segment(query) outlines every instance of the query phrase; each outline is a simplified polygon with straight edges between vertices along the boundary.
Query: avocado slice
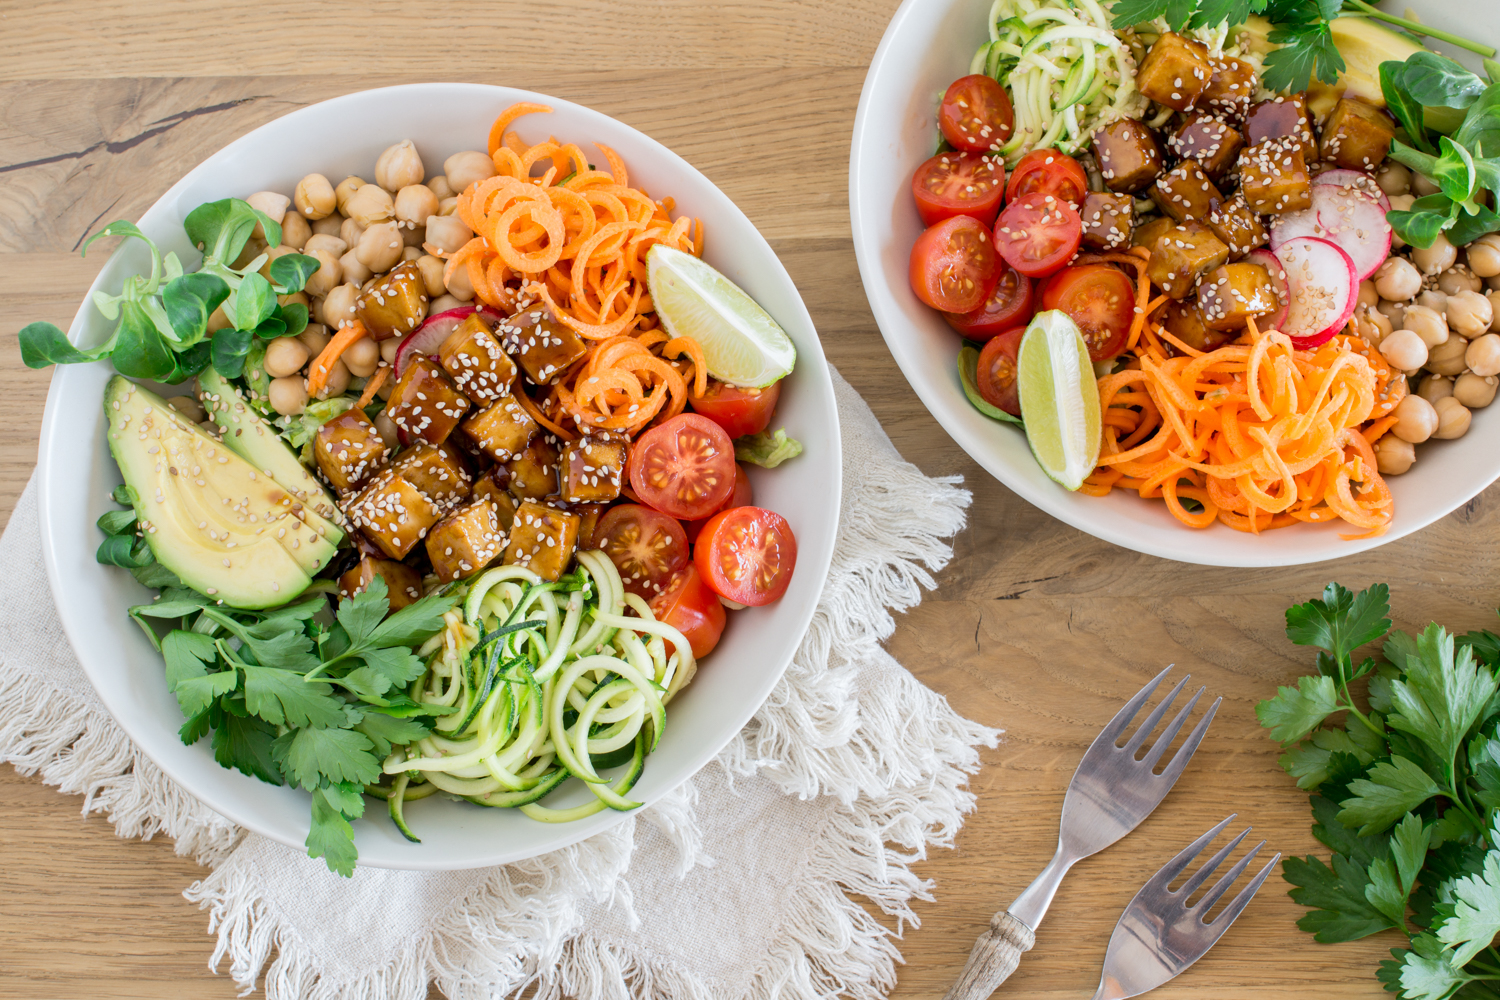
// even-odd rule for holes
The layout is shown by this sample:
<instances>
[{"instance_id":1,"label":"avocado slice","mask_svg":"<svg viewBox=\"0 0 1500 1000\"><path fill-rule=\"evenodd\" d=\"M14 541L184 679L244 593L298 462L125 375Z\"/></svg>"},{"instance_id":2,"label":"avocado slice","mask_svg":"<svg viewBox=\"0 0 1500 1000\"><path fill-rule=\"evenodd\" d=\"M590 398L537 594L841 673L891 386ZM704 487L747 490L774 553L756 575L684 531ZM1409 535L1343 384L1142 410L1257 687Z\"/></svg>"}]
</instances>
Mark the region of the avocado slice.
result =
<instances>
[{"instance_id":1,"label":"avocado slice","mask_svg":"<svg viewBox=\"0 0 1500 1000\"><path fill-rule=\"evenodd\" d=\"M337 547L312 520L303 520L300 500L170 407L159 396L117 375L107 383L104 400L110 450L136 497L135 509L154 557L189 586L232 607L252 609L280 605L295 598L310 585L312 575L325 566Z\"/></svg>"},{"instance_id":2,"label":"avocado slice","mask_svg":"<svg viewBox=\"0 0 1500 1000\"><path fill-rule=\"evenodd\" d=\"M341 518L332 496L265 419L249 404L236 386L226 380L210 367L199 375L200 399L210 417L221 429L225 444L294 495L331 529L329 536L336 545L344 536L334 523Z\"/></svg>"}]
</instances>

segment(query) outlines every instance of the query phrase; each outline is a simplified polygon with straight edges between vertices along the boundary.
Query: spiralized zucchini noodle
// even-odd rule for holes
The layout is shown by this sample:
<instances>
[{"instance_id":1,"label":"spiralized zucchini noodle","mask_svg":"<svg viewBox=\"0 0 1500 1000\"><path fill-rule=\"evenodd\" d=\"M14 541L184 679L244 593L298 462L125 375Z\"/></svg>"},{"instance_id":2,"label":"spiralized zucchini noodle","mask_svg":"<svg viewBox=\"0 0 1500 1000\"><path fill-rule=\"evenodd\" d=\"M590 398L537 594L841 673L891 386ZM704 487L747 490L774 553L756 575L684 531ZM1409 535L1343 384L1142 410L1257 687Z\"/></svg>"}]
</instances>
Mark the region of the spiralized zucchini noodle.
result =
<instances>
[{"instance_id":1,"label":"spiralized zucchini noodle","mask_svg":"<svg viewBox=\"0 0 1500 1000\"><path fill-rule=\"evenodd\" d=\"M1149 103L1135 86L1136 60L1128 45L1116 34L1098 0L995 0L989 19L990 41L978 48L969 72L987 74L1009 88L1015 113L1015 132L999 151L1011 165L1032 148L1053 147L1070 154L1084 150L1096 128L1126 117L1140 118Z\"/></svg>"},{"instance_id":2,"label":"spiralized zucchini noodle","mask_svg":"<svg viewBox=\"0 0 1500 1000\"><path fill-rule=\"evenodd\" d=\"M663 733L666 703L689 681L696 668L689 644L678 630L656 619L645 600L625 591L615 566L602 551L580 551L575 571L551 583L524 567L506 566L485 572L470 585L462 610L449 611L447 626L418 650L429 662L408 693L417 703L447 710L435 719L432 734L390 754L383 770L396 778L387 792L391 815L403 833L414 840L402 816L402 803L441 791L485 806L518 808L537 821L567 822L610 808L628 811L640 805L626 797ZM571 777L579 778L595 799L574 808L550 808L538 802ZM626 769L612 780L599 771L621 765Z\"/></svg>"}]
</instances>

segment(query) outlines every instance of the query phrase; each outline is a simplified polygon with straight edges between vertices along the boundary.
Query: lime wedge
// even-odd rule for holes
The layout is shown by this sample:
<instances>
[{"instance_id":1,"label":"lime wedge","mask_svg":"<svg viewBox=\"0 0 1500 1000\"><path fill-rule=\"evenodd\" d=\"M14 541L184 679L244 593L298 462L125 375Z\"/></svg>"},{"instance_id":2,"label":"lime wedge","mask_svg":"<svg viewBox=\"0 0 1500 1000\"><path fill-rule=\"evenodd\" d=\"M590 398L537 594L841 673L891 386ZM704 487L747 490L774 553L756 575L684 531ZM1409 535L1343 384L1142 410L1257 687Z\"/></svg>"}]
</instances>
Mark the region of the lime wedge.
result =
<instances>
[{"instance_id":1,"label":"lime wedge","mask_svg":"<svg viewBox=\"0 0 1500 1000\"><path fill-rule=\"evenodd\" d=\"M651 246L647 259L649 289L655 309L672 337L693 337L702 348L710 375L722 381L741 387L765 387L792 372L796 358L795 348L786 333L751 297L717 270L691 255L659 244Z\"/></svg>"},{"instance_id":2,"label":"lime wedge","mask_svg":"<svg viewBox=\"0 0 1500 1000\"><path fill-rule=\"evenodd\" d=\"M1100 399L1086 344L1075 322L1060 309L1039 313L1029 324L1018 351L1018 393L1027 436L1036 459L1048 476L1069 490L1077 490L1096 465L1101 441Z\"/></svg>"}]
</instances>

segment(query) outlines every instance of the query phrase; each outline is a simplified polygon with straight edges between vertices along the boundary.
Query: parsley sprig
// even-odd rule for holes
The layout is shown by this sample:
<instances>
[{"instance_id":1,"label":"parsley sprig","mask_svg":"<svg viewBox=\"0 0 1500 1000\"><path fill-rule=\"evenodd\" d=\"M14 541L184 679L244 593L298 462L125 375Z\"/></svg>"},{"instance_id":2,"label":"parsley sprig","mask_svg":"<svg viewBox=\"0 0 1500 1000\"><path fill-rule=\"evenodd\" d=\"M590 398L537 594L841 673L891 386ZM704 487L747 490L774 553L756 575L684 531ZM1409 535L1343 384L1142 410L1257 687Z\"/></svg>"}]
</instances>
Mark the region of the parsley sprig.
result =
<instances>
[{"instance_id":1,"label":"parsley sprig","mask_svg":"<svg viewBox=\"0 0 1500 1000\"><path fill-rule=\"evenodd\" d=\"M1319 648L1316 671L1257 706L1257 717L1287 749L1280 763L1311 796L1314 836L1332 852L1327 861L1311 856L1283 862L1293 899L1310 910L1297 924L1323 942L1349 941L1391 929L1404 934L1406 947L1395 948L1376 974L1387 989L1409 1000L1500 997L1500 954L1494 943L1500 927L1500 636L1484 631L1455 637L1435 623L1416 635L1390 630L1388 588L1379 584L1357 594L1331 583L1321 597L1287 610L1287 636L1295 643ZM1359 649L1384 639L1381 654L1354 661ZM1354 695L1355 681L1368 684L1363 709Z\"/></svg>"}]
</instances>

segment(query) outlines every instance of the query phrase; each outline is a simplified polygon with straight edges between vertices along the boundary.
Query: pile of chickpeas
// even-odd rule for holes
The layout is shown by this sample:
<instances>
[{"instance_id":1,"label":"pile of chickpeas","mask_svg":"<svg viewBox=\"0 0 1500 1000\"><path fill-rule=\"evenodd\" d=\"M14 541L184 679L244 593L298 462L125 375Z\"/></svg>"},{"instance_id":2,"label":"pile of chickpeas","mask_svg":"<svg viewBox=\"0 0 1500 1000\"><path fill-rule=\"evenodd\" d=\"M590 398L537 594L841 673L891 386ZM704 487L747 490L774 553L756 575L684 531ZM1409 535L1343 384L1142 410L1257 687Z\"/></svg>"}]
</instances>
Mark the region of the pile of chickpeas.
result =
<instances>
[{"instance_id":1,"label":"pile of chickpeas","mask_svg":"<svg viewBox=\"0 0 1500 1000\"><path fill-rule=\"evenodd\" d=\"M1360 288L1354 323L1360 336L1377 349L1392 369L1405 375L1410 392L1392 411L1398 422L1374 445L1380 472L1389 475L1405 473L1416 461L1416 446L1430 440L1458 439L1469 431L1473 411L1491 405L1500 387L1500 234L1490 234L1457 248L1442 234L1427 248L1409 247L1395 236L1392 254ZM1407 210L1417 197L1438 191L1437 184L1390 160L1380 170L1376 178L1395 210Z\"/></svg>"},{"instance_id":2,"label":"pile of chickpeas","mask_svg":"<svg viewBox=\"0 0 1500 1000\"><path fill-rule=\"evenodd\" d=\"M321 264L300 293L280 297L282 303L300 302L309 308L310 322L300 336L276 338L267 345L263 366L270 379L267 402L279 415L300 414L309 401L307 368L329 343L331 332L354 321L359 295L402 262L415 261L428 296L427 316L471 303L475 295L465 268L458 268L449 283L444 281L445 260L427 251L454 253L474 236L469 227L454 214L458 192L496 173L491 156L478 150L459 152L444 160L443 173L429 177L418 151L409 139L388 147L375 162L372 183L354 175L333 184L325 175L312 173L300 180L291 196L270 190L251 194L245 201L281 225L281 244L269 248L259 225L236 265L242 267L264 252L268 257L265 274L274 258L295 252L313 257ZM382 366L393 364L402 338L395 337L379 342L364 337L348 347L334 365L318 398L330 398L358 388ZM375 424L389 445L396 442L396 427L382 414ZM231 325L221 308L209 321L210 332ZM387 400L396 380L387 378L377 395Z\"/></svg>"}]
</instances>

